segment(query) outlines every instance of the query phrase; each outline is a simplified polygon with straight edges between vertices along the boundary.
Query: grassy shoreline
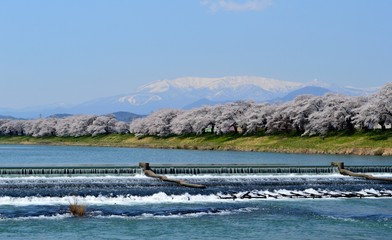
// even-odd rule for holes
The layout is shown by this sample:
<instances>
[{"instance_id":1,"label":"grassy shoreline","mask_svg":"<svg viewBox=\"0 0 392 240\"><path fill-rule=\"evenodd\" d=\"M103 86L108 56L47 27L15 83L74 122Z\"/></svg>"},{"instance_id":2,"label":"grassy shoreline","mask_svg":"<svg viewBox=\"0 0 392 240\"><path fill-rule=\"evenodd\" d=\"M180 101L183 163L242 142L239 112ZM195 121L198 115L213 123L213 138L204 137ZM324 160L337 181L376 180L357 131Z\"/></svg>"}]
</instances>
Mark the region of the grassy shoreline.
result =
<instances>
[{"instance_id":1,"label":"grassy shoreline","mask_svg":"<svg viewBox=\"0 0 392 240\"><path fill-rule=\"evenodd\" d=\"M28 136L0 136L0 144L24 144L47 145L95 146L120 147L147 148L187 149L210 150L224 150L247 151L295 153L339 154L392 156L392 130L382 132L378 131L348 133L344 132L333 133L324 138L318 137L304 137L294 134L262 135L243 136L237 135L226 135L218 136L214 135L157 137L152 136L138 137L131 135L120 135L116 134L102 135L93 137L89 136L77 137L41 137L37 138Z\"/></svg>"}]
</instances>

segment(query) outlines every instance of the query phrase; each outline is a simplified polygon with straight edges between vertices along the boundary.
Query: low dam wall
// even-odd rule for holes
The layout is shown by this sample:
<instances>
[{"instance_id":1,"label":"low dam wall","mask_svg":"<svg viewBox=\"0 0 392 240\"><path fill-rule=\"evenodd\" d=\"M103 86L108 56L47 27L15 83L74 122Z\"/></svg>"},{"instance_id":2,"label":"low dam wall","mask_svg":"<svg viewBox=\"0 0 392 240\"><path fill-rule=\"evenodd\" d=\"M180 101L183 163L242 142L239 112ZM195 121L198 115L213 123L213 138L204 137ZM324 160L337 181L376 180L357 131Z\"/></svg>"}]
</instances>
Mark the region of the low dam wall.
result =
<instances>
[{"instance_id":1,"label":"low dam wall","mask_svg":"<svg viewBox=\"0 0 392 240\"><path fill-rule=\"evenodd\" d=\"M37 167L0 167L0 175L4 176L5 175L102 175L109 174L113 175L132 174L141 174L141 169L136 166L54 166L56 167L50 166L41 166Z\"/></svg>"},{"instance_id":2,"label":"low dam wall","mask_svg":"<svg viewBox=\"0 0 392 240\"><path fill-rule=\"evenodd\" d=\"M150 169L157 174L174 174L197 175L206 174L221 175L254 174L324 174L339 173L337 166L290 166L246 164L229 164L222 165L218 164L198 165L168 165L162 164L160 165L150 165ZM42 166L0 167L0 176L17 175L102 175L109 174L112 175L133 175L142 173L143 169L137 165L133 166L100 166ZM364 173L392 173L392 166L345 166L345 169L353 172Z\"/></svg>"},{"instance_id":3,"label":"low dam wall","mask_svg":"<svg viewBox=\"0 0 392 240\"><path fill-rule=\"evenodd\" d=\"M162 165L160 166L150 166L153 171L158 174L189 174L193 175L204 174L326 174L336 172L336 168L327 166L277 166L255 165L188 165L180 166Z\"/></svg>"}]
</instances>

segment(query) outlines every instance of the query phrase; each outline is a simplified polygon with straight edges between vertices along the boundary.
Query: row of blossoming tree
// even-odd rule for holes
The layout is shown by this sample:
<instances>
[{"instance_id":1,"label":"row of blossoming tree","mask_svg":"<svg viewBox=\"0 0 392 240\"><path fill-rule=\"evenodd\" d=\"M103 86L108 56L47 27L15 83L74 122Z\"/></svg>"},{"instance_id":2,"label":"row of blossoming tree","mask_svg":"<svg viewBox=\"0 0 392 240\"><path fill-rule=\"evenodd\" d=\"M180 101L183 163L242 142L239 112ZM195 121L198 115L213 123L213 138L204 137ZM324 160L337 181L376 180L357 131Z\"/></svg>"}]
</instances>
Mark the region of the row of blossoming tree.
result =
<instances>
[{"instance_id":1,"label":"row of blossoming tree","mask_svg":"<svg viewBox=\"0 0 392 240\"><path fill-rule=\"evenodd\" d=\"M93 136L112 133L123 134L132 133L138 135L151 135L162 136L192 134L202 134L208 132L216 134L236 133L241 134L252 134L262 131L266 133L287 132L295 131L304 135L324 135L331 131L380 128L384 130L392 125L392 82L383 87L375 95L355 97L330 93L323 96L302 95L291 101L277 104L259 103L248 101L242 101L211 106L206 106L189 110L165 109L155 112L144 118L134 120L130 125L124 122L118 121L112 116L77 115L65 118L50 118L30 120L18 120L0 119L0 135L25 135L37 137L48 136Z\"/></svg>"},{"instance_id":2,"label":"row of blossoming tree","mask_svg":"<svg viewBox=\"0 0 392 240\"><path fill-rule=\"evenodd\" d=\"M160 136L194 134L201 134L207 132L212 132L216 134L224 134L231 132L245 134L252 134L262 130L267 133L286 132L295 131L309 136L314 135L324 135L331 131L362 129L373 129L378 128L385 129L391 125L392 121L392 82L382 88L375 95L355 97L330 93L323 96L303 95L298 97L293 101L277 104L258 103L242 101L212 106L206 106L189 110L166 109L155 112L144 118L134 120L130 126L130 132L139 135L155 135Z\"/></svg>"},{"instance_id":3,"label":"row of blossoming tree","mask_svg":"<svg viewBox=\"0 0 392 240\"><path fill-rule=\"evenodd\" d=\"M24 135L37 137L50 136L57 136L64 137L71 136L76 137L89 135L94 136L101 134L116 133L129 133L129 124L116 120L115 117L110 115L106 116L82 115L77 115L64 118L50 118L30 120L10 120L4 119L0 120L0 135Z\"/></svg>"}]
</instances>

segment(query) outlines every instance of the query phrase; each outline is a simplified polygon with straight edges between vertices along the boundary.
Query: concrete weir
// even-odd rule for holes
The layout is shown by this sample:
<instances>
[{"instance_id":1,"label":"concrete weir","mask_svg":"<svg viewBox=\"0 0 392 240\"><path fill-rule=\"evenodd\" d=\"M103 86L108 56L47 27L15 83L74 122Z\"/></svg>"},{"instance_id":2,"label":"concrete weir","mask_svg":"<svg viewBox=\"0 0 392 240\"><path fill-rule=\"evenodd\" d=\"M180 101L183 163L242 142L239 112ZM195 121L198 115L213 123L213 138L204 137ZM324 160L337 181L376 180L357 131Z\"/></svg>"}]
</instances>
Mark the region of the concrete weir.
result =
<instances>
[{"instance_id":1,"label":"concrete weir","mask_svg":"<svg viewBox=\"0 0 392 240\"><path fill-rule=\"evenodd\" d=\"M298 174L323 175L321 174L346 173L349 171L355 174L392 173L392 166L344 166L343 162L341 165L335 163L329 166L300 166L278 165L248 164L155 164L152 166L148 163L141 163L141 165L126 165L122 166L110 165L95 165L49 166L14 166L0 167L0 176L9 176L16 175L20 176L41 175L132 175L145 173L144 170L150 170L156 175L245 175L275 175ZM148 169L145 168L146 164L148 165ZM343 169L345 171L339 171Z\"/></svg>"},{"instance_id":2,"label":"concrete weir","mask_svg":"<svg viewBox=\"0 0 392 240\"><path fill-rule=\"evenodd\" d=\"M109 174L113 175L134 174L140 174L141 172L140 168L136 166L114 166L110 165L82 166L84 165L79 166L34 166L12 167L0 167L0 176L6 176L17 175L21 176L40 175L105 175Z\"/></svg>"}]
</instances>

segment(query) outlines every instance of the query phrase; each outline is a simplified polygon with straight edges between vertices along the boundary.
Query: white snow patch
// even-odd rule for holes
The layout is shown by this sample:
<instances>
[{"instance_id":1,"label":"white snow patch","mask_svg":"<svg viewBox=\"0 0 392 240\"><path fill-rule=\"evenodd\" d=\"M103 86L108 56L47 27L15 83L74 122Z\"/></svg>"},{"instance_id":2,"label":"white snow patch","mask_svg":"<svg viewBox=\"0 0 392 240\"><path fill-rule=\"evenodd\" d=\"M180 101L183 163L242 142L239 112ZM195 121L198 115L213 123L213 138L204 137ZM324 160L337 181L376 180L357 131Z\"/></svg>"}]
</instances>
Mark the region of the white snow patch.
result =
<instances>
[{"instance_id":1,"label":"white snow patch","mask_svg":"<svg viewBox=\"0 0 392 240\"><path fill-rule=\"evenodd\" d=\"M187 90L198 89L203 89L216 90L224 88L235 89L242 86L247 85L253 85L261 88L267 91L276 92L286 92L307 86L326 86L327 84L318 80L307 83L293 82L261 77L253 76L230 76L232 77L211 78L189 77L185 77L179 78L172 80L162 80L151 83L143 86L138 89L138 92L142 92L146 91L150 93L160 93L165 92L172 88L179 89Z\"/></svg>"},{"instance_id":2,"label":"white snow patch","mask_svg":"<svg viewBox=\"0 0 392 240\"><path fill-rule=\"evenodd\" d=\"M127 102L133 105L137 105L136 106L147 104L148 102L155 101L159 101L163 99L161 97L157 95L145 94L134 94L136 95L125 96L118 99L118 101L122 103Z\"/></svg>"}]
</instances>

